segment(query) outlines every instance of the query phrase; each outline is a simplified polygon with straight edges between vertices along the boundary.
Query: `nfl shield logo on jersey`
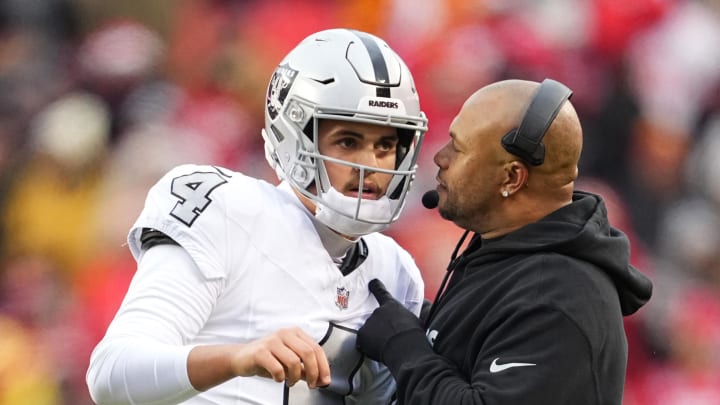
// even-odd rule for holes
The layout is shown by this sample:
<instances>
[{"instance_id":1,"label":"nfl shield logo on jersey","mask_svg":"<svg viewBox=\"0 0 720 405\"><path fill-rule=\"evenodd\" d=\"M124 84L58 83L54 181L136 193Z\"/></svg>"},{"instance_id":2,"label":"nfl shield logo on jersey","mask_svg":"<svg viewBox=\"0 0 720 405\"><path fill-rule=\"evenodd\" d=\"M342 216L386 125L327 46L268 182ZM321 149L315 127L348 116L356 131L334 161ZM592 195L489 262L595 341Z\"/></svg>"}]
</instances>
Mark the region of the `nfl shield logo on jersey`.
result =
<instances>
[{"instance_id":1,"label":"nfl shield logo on jersey","mask_svg":"<svg viewBox=\"0 0 720 405\"><path fill-rule=\"evenodd\" d=\"M350 292L349 290L344 287L337 287L336 289L337 293L336 298L336 305L341 309L347 309Z\"/></svg>"}]
</instances>

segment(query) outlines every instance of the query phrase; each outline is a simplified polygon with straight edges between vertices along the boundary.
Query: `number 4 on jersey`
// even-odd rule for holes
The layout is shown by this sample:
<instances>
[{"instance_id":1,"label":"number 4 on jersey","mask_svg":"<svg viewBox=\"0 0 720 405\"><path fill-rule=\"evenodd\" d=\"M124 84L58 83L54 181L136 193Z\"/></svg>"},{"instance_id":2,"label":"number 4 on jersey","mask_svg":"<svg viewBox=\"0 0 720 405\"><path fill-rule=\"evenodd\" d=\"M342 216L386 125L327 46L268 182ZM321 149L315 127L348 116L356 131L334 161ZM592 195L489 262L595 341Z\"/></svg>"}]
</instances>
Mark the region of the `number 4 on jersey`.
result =
<instances>
[{"instance_id":1,"label":"number 4 on jersey","mask_svg":"<svg viewBox=\"0 0 720 405\"><path fill-rule=\"evenodd\" d=\"M218 171L214 172L196 172L174 178L171 184L171 194L179 199L179 200L169 214L189 227L190 227L199 216L209 205L212 201L210 194L218 187L226 183L229 176Z\"/></svg>"}]
</instances>

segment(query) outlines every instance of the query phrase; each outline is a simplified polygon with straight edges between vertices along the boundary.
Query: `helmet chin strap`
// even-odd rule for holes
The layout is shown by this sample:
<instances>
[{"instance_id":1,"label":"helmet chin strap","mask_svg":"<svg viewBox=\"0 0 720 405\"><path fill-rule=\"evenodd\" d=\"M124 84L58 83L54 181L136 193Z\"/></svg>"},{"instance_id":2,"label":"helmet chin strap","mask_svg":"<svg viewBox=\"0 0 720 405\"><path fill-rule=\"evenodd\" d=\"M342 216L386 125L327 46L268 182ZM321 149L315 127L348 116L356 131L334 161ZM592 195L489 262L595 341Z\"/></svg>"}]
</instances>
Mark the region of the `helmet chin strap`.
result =
<instances>
[{"instance_id":1,"label":"helmet chin strap","mask_svg":"<svg viewBox=\"0 0 720 405\"><path fill-rule=\"evenodd\" d=\"M392 222L393 216L399 202L390 200L386 195L377 200L362 199L359 203L358 198L345 196L331 187L328 191L323 193L320 198L322 202L317 204L315 218L337 232L352 237L360 237L370 233L383 231L389 227Z\"/></svg>"}]
</instances>

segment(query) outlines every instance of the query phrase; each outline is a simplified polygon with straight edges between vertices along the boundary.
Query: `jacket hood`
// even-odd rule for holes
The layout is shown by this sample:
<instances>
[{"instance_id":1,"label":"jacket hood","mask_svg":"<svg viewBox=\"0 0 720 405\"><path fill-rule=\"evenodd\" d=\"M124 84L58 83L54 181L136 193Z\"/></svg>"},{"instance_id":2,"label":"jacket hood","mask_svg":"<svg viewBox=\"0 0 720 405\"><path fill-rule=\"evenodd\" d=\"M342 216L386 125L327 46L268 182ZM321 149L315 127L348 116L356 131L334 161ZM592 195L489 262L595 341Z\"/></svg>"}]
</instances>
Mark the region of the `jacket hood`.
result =
<instances>
[{"instance_id":1,"label":"jacket hood","mask_svg":"<svg viewBox=\"0 0 720 405\"><path fill-rule=\"evenodd\" d=\"M605 203L600 196L577 190L573 195L573 203L562 208L535 222L499 238L483 241L483 250L485 254L493 252L533 253L539 251L551 251L594 264L612 279L617 289L623 315L628 315L635 312L650 299L652 292L652 283L646 276L630 264L630 242L626 235L609 224Z\"/></svg>"}]
</instances>

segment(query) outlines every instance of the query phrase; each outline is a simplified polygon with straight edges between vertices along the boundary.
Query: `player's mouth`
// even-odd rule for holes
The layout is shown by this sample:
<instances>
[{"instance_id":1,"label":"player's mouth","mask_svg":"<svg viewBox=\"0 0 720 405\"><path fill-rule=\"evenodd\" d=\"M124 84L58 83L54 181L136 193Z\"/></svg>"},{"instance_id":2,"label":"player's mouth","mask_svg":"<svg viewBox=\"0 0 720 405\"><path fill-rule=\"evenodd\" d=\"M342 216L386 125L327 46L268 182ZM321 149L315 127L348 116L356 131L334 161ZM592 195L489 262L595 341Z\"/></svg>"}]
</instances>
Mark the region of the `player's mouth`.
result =
<instances>
[{"instance_id":1,"label":"player's mouth","mask_svg":"<svg viewBox=\"0 0 720 405\"><path fill-rule=\"evenodd\" d=\"M359 185L351 186L345 195L357 198L362 192L362 198L365 199L376 200L380 197L381 191L378 186L372 183L365 183L361 189Z\"/></svg>"}]
</instances>

